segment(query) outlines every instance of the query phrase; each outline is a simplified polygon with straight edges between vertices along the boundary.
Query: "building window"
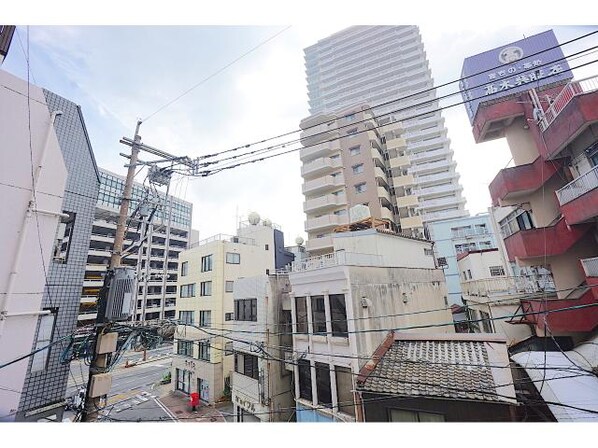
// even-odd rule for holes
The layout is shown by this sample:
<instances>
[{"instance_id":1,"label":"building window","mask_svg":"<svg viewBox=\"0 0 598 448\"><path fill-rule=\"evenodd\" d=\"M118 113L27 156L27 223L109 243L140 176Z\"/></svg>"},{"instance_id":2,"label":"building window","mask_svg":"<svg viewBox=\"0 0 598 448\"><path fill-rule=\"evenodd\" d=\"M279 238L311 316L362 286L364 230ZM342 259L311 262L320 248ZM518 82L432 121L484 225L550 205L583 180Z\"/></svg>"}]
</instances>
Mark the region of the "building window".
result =
<instances>
[{"instance_id":1,"label":"building window","mask_svg":"<svg viewBox=\"0 0 598 448\"><path fill-rule=\"evenodd\" d=\"M329 296L330 311L331 317L332 335L340 337L348 337L347 317L345 300L345 296L342 294L333 294Z\"/></svg>"},{"instance_id":2,"label":"building window","mask_svg":"<svg viewBox=\"0 0 598 448\"><path fill-rule=\"evenodd\" d=\"M353 128L347 131L346 132L348 136L355 136L357 134L358 130L358 128L356 127Z\"/></svg>"},{"instance_id":3,"label":"building window","mask_svg":"<svg viewBox=\"0 0 598 448\"><path fill-rule=\"evenodd\" d=\"M207 339L206 340L202 340L198 342L199 348L199 359L201 360L210 361L210 341L211 340Z\"/></svg>"},{"instance_id":4,"label":"building window","mask_svg":"<svg viewBox=\"0 0 598 448\"><path fill-rule=\"evenodd\" d=\"M236 253L227 252L226 255L226 263L229 264L240 264L240 254Z\"/></svg>"},{"instance_id":5,"label":"building window","mask_svg":"<svg viewBox=\"0 0 598 448\"><path fill-rule=\"evenodd\" d=\"M297 333L308 333L308 325L307 304L306 297L296 297L295 300L296 313L297 325Z\"/></svg>"},{"instance_id":6,"label":"building window","mask_svg":"<svg viewBox=\"0 0 598 448\"><path fill-rule=\"evenodd\" d=\"M195 283L191 284L181 285L180 292L180 297L183 298L195 297Z\"/></svg>"},{"instance_id":7,"label":"building window","mask_svg":"<svg viewBox=\"0 0 598 448\"><path fill-rule=\"evenodd\" d=\"M367 185L364 181L364 183L362 183L354 185L355 191L357 193L362 193L366 191L367 189Z\"/></svg>"},{"instance_id":8,"label":"building window","mask_svg":"<svg viewBox=\"0 0 598 448\"><path fill-rule=\"evenodd\" d=\"M349 152L351 156L359 155L360 153L360 145L349 148Z\"/></svg>"},{"instance_id":9,"label":"building window","mask_svg":"<svg viewBox=\"0 0 598 448\"><path fill-rule=\"evenodd\" d=\"M208 255L201 258L201 272L207 272L212 271L213 263L212 264L213 257L212 255Z\"/></svg>"},{"instance_id":10,"label":"building window","mask_svg":"<svg viewBox=\"0 0 598 448\"><path fill-rule=\"evenodd\" d=\"M234 313L225 313L225 321L229 321L234 320Z\"/></svg>"},{"instance_id":11,"label":"building window","mask_svg":"<svg viewBox=\"0 0 598 448\"><path fill-rule=\"evenodd\" d=\"M258 360L257 356L246 353L236 352L234 360L235 362L235 372L239 373L257 380L259 379Z\"/></svg>"},{"instance_id":12,"label":"building window","mask_svg":"<svg viewBox=\"0 0 598 448\"><path fill-rule=\"evenodd\" d=\"M364 165L362 164L359 164L352 166L353 174L358 174L363 173L364 169Z\"/></svg>"},{"instance_id":13,"label":"building window","mask_svg":"<svg viewBox=\"0 0 598 448\"><path fill-rule=\"evenodd\" d=\"M490 275L493 276L504 276L505 274L504 268L501 266L491 266L489 267Z\"/></svg>"},{"instance_id":14,"label":"building window","mask_svg":"<svg viewBox=\"0 0 598 448\"><path fill-rule=\"evenodd\" d=\"M200 296L211 296L212 294L212 283L211 281L207 281L205 282L201 282L200 285Z\"/></svg>"},{"instance_id":15,"label":"building window","mask_svg":"<svg viewBox=\"0 0 598 448\"><path fill-rule=\"evenodd\" d=\"M311 374L311 369L310 362L306 360L299 360L298 363L299 389L299 397L311 401L312 401Z\"/></svg>"},{"instance_id":16,"label":"building window","mask_svg":"<svg viewBox=\"0 0 598 448\"><path fill-rule=\"evenodd\" d=\"M191 372L181 369L177 368L175 372L176 374L176 389L188 394L190 391L190 384Z\"/></svg>"},{"instance_id":17,"label":"building window","mask_svg":"<svg viewBox=\"0 0 598 448\"><path fill-rule=\"evenodd\" d=\"M445 420L444 415L424 412L414 411L409 410L389 409L389 421L392 422L444 422Z\"/></svg>"},{"instance_id":18,"label":"building window","mask_svg":"<svg viewBox=\"0 0 598 448\"><path fill-rule=\"evenodd\" d=\"M211 311L200 311L199 318L199 326L202 327L210 327L211 325Z\"/></svg>"},{"instance_id":19,"label":"building window","mask_svg":"<svg viewBox=\"0 0 598 448\"><path fill-rule=\"evenodd\" d=\"M229 293L233 292L234 282L235 281L226 281L225 284L225 292Z\"/></svg>"},{"instance_id":20,"label":"building window","mask_svg":"<svg viewBox=\"0 0 598 448\"><path fill-rule=\"evenodd\" d=\"M182 262L181 265L181 276L187 276L188 274L188 262Z\"/></svg>"},{"instance_id":21,"label":"building window","mask_svg":"<svg viewBox=\"0 0 598 448\"><path fill-rule=\"evenodd\" d=\"M235 320L240 321L257 321L257 301L256 297L251 299L245 299L235 300Z\"/></svg>"},{"instance_id":22,"label":"building window","mask_svg":"<svg viewBox=\"0 0 598 448\"><path fill-rule=\"evenodd\" d=\"M177 354L179 355L192 357L193 355L193 341L180 340L178 341L177 342Z\"/></svg>"},{"instance_id":23,"label":"building window","mask_svg":"<svg viewBox=\"0 0 598 448\"><path fill-rule=\"evenodd\" d=\"M325 309L324 296L312 296L311 299L312 318L313 334L326 334L326 320Z\"/></svg>"},{"instance_id":24,"label":"building window","mask_svg":"<svg viewBox=\"0 0 598 448\"><path fill-rule=\"evenodd\" d=\"M36 341L34 349L38 350L49 345L52 340L55 327L56 318L58 310L56 308L50 309L45 309L51 313L39 316L39 324ZM50 348L49 347L34 354L31 367L31 372L36 372L46 370L49 357Z\"/></svg>"},{"instance_id":25,"label":"building window","mask_svg":"<svg viewBox=\"0 0 598 448\"><path fill-rule=\"evenodd\" d=\"M326 405L331 406L332 404L331 383L330 378L330 369L328 364L319 363L315 362L316 377L316 381L318 401L318 405Z\"/></svg>"},{"instance_id":26,"label":"building window","mask_svg":"<svg viewBox=\"0 0 598 448\"><path fill-rule=\"evenodd\" d=\"M265 244L265 250L268 251L269 249L269 245L267 244Z\"/></svg>"},{"instance_id":27,"label":"building window","mask_svg":"<svg viewBox=\"0 0 598 448\"><path fill-rule=\"evenodd\" d=\"M187 324L192 325L194 322L194 311L179 311L179 323L182 324Z\"/></svg>"},{"instance_id":28,"label":"building window","mask_svg":"<svg viewBox=\"0 0 598 448\"><path fill-rule=\"evenodd\" d=\"M485 312L480 310L479 312L483 331L485 333L493 333L492 320L491 322L490 316L489 314Z\"/></svg>"},{"instance_id":29,"label":"building window","mask_svg":"<svg viewBox=\"0 0 598 448\"><path fill-rule=\"evenodd\" d=\"M230 341L225 343L225 348L224 352L225 356L228 356L234 354L233 343L234 342Z\"/></svg>"},{"instance_id":30,"label":"building window","mask_svg":"<svg viewBox=\"0 0 598 448\"><path fill-rule=\"evenodd\" d=\"M355 120L356 119L356 115L354 113L350 113L352 114L347 115L344 117L347 122L351 122Z\"/></svg>"},{"instance_id":31,"label":"building window","mask_svg":"<svg viewBox=\"0 0 598 448\"><path fill-rule=\"evenodd\" d=\"M354 403L352 373L350 368L345 367L335 366L336 385L337 395L337 404L339 411L351 415L355 416L355 410Z\"/></svg>"},{"instance_id":32,"label":"building window","mask_svg":"<svg viewBox=\"0 0 598 448\"><path fill-rule=\"evenodd\" d=\"M433 256L434 254L433 250L431 249L424 248L424 255L427 256Z\"/></svg>"},{"instance_id":33,"label":"building window","mask_svg":"<svg viewBox=\"0 0 598 448\"><path fill-rule=\"evenodd\" d=\"M73 239L73 233L76 214L71 212L63 211L66 216L62 216L58 226L53 253L53 261L60 263L67 263L72 239Z\"/></svg>"},{"instance_id":34,"label":"building window","mask_svg":"<svg viewBox=\"0 0 598 448\"><path fill-rule=\"evenodd\" d=\"M472 274L470 269L467 269L468 277L471 281L472 278Z\"/></svg>"}]
</instances>

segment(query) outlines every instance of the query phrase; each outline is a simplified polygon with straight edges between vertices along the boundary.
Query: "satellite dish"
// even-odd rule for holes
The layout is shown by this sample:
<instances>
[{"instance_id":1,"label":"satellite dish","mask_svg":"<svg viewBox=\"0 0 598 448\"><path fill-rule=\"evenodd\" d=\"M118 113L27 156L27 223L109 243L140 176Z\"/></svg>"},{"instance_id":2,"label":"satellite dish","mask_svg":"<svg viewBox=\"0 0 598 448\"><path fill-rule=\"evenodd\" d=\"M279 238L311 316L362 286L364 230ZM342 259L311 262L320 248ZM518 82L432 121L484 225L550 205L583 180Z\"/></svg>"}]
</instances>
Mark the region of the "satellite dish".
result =
<instances>
[{"instance_id":1,"label":"satellite dish","mask_svg":"<svg viewBox=\"0 0 598 448\"><path fill-rule=\"evenodd\" d=\"M267 218L263 220L263 225L269 227L273 226L272 225L272 221L269 219Z\"/></svg>"},{"instance_id":2,"label":"satellite dish","mask_svg":"<svg viewBox=\"0 0 598 448\"><path fill-rule=\"evenodd\" d=\"M257 225L258 224L260 220L260 216L259 214L255 212L251 212L248 216L248 220L250 224L255 225Z\"/></svg>"},{"instance_id":3,"label":"satellite dish","mask_svg":"<svg viewBox=\"0 0 598 448\"><path fill-rule=\"evenodd\" d=\"M295 239L295 243L299 246L303 245L304 241L304 238L300 236L299 236Z\"/></svg>"}]
</instances>

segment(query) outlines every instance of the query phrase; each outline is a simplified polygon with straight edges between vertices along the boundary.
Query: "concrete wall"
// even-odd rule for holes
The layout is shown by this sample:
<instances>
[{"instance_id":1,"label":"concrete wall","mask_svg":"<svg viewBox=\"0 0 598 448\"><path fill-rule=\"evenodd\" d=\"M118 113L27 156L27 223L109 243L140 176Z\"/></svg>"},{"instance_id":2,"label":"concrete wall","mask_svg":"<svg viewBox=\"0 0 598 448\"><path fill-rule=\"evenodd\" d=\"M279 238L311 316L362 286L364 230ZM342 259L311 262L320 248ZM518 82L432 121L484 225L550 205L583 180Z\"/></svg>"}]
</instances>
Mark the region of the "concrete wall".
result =
<instances>
[{"instance_id":1,"label":"concrete wall","mask_svg":"<svg viewBox=\"0 0 598 448\"><path fill-rule=\"evenodd\" d=\"M467 279L465 279L463 274L464 272L471 273L472 277L471 280L475 280L491 278L490 267L501 266L503 269L506 276L508 272L507 267L503 265L503 261L498 249L486 252L476 252L470 253L466 256L458 261L458 268L462 281L470 280L468 275Z\"/></svg>"},{"instance_id":2,"label":"concrete wall","mask_svg":"<svg viewBox=\"0 0 598 448\"><path fill-rule=\"evenodd\" d=\"M67 171L45 98L42 90L32 85L28 87L26 82L0 70L0 126L2 162L0 166L0 193L3 205L0 209L0 219L2 223L0 269L0 311L3 315L0 321L0 364L6 363L31 352L39 316L34 313L40 310L46 280L44 272L50 266L53 245L59 219L57 214L62 212L62 205L67 176ZM22 395L25 377L30 358L0 369L0 414L2 420L14 420ZM28 209L32 196L32 171L36 181L36 205L38 210L46 210L50 213L29 213Z\"/></svg>"}]
</instances>

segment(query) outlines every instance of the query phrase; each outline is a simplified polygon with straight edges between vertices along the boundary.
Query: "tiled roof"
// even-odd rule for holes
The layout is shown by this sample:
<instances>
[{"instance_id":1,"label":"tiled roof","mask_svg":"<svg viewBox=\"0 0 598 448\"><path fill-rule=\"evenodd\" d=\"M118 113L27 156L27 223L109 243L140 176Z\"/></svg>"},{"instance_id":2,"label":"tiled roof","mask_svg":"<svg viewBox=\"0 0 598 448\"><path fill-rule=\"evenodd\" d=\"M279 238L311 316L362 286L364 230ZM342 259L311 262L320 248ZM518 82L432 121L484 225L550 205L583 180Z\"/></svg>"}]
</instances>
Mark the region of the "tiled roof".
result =
<instances>
[{"instance_id":1,"label":"tiled roof","mask_svg":"<svg viewBox=\"0 0 598 448\"><path fill-rule=\"evenodd\" d=\"M450 399L477 400L495 402L512 401L508 398L500 396L495 383L485 341L475 340L435 340L394 340L390 345L388 339L385 344L388 348L384 354L377 351L373 358L374 363L378 360L373 369L371 364L363 369L359 381L358 389L362 391L381 393L403 396L417 396Z\"/></svg>"}]
</instances>

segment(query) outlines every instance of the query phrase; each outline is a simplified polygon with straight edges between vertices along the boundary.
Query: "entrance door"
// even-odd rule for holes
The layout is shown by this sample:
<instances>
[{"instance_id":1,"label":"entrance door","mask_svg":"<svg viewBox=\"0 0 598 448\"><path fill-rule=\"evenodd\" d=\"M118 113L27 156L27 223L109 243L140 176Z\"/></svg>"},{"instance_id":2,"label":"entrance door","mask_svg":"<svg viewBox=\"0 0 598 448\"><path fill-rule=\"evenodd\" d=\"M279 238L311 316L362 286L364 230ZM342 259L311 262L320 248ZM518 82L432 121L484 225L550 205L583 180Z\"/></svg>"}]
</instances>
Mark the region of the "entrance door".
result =
<instances>
[{"instance_id":1,"label":"entrance door","mask_svg":"<svg viewBox=\"0 0 598 448\"><path fill-rule=\"evenodd\" d=\"M205 402L209 402L209 385L207 381L203 379L199 378L197 379L198 383L197 384L198 390L200 394L200 399Z\"/></svg>"}]
</instances>

